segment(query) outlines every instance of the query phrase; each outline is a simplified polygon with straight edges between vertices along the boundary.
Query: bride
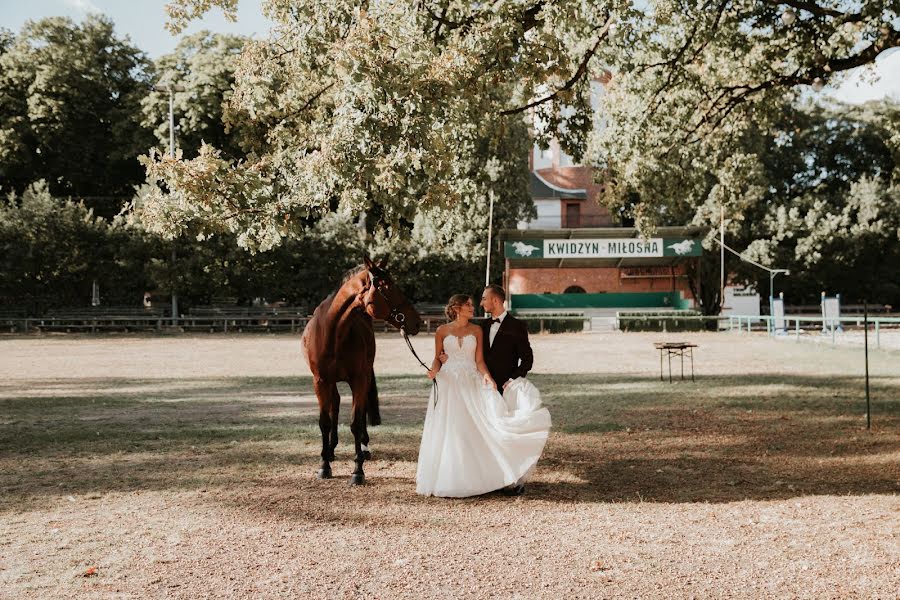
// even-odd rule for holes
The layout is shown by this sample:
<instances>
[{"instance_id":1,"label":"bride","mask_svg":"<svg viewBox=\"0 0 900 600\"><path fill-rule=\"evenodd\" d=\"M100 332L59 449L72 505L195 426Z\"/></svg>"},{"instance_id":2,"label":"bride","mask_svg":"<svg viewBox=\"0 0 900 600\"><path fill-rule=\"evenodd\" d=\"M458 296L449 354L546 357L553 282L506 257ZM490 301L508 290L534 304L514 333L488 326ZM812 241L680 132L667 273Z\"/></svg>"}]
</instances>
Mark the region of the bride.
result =
<instances>
[{"instance_id":1,"label":"bride","mask_svg":"<svg viewBox=\"0 0 900 600\"><path fill-rule=\"evenodd\" d=\"M427 376L437 381L437 397L433 388L427 410L417 469L417 494L447 497L462 497L479 495L519 483L530 473L540 456L547 439L551 423L550 415L546 408L541 408L538 390L526 380L508 395L527 396L513 401L515 405L511 410L499 392L483 360L483 328L469 322L474 315L474 305L471 296L458 294L451 297L446 310L451 322L438 328L435 337L435 358ZM439 358L443 352L449 357L443 365Z\"/></svg>"}]
</instances>

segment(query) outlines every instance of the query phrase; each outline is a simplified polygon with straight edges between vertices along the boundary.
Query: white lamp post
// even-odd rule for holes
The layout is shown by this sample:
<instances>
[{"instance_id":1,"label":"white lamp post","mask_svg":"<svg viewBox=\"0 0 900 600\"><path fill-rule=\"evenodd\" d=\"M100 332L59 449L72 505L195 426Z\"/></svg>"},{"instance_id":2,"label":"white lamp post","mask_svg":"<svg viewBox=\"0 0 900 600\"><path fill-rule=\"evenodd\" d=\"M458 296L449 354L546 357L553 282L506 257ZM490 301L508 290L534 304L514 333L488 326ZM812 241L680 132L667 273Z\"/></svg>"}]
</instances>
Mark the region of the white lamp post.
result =
<instances>
[{"instance_id":1,"label":"white lamp post","mask_svg":"<svg viewBox=\"0 0 900 600\"><path fill-rule=\"evenodd\" d=\"M489 190L490 201L488 230L487 253L485 284L486 288L490 283L490 267L492 243L492 224L493 218L494 196L493 190Z\"/></svg>"},{"instance_id":2,"label":"white lamp post","mask_svg":"<svg viewBox=\"0 0 900 600\"><path fill-rule=\"evenodd\" d=\"M168 92L169 96L169 151L171 158L175 157L174 119L174 92L184 92L185 90L184 86L180 85L175 85L167 83L163 84L161 83L154 86L155 91Z\"/></svg>"},{"instance_id":3,"label":"white lamp post","mask_svg":"<svg viewBox=\"0 0 900 600\"><path fill-rule=\"evenodd\" d=\"M167 83L163 84L155 84L154 89L158 91L168 92L169 96L169 151L170 157L175 158L174 112L174 93L186 91L184 86ZM178 314L178 300L174 280L174 267L176 259L176 250L173 242L171 254L171 259L173 271L172 286L172 300L171 313L173 326L177 326Z\"/></svg>"},{"instance_id":4,"label":"white lamp post","mask_svg":"<svg viewBox=\"0 0 900 600\"><path fill-rule=\"evenodd\" d=\"M773 287L775 275L779 274L790 275L790 270L786 269L769 269L770 279L770 316L774 316L774 292Z\"/></svg>"}]
</instances>

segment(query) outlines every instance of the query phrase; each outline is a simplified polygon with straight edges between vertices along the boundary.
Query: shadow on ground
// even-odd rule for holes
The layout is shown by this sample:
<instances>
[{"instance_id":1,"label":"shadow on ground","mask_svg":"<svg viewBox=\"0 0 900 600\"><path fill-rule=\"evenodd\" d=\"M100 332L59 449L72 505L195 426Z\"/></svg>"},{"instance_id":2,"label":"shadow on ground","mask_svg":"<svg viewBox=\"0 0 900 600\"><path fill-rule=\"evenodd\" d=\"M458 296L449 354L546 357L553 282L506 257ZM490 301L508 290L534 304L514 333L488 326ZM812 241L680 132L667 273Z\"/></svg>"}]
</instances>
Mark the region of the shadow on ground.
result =
<instances>
[{"instance_id":1,"label":"shadow on ground","mask_svg":"<svg viewBox=\"0 0 900 600\"><path fill-rule=\"evenodd\" d=\"M314 479L320 447L316 404L308 378L239 378L159 380L32 380L0 384L0 511L28 510L66 495L148 490L245 489L249 509L283 511L318 519L347 514L347 504L361 507L372 493L403 504L430 501L415 496L413 478L428 385L422 377L379 377L383 426L371 429L376 460L369 465L370 486L348 493L343 479L323 483ZM793 376L713 377L672 385L654 378L593 375L534 376L554 419L554 430L525 500L560 502L719 502L778 499L807 495L888 494L900 492L900 378L873 379L874 428L866 432L861 382L858 378ZM352 436L344 425L335 473L350 470ZM349 395L344 393L343 422L349 419ZM468 501L509 501L498 494ZM254 489L269 489L268 499L262 502Z\"/></svg>"}]
</instances>

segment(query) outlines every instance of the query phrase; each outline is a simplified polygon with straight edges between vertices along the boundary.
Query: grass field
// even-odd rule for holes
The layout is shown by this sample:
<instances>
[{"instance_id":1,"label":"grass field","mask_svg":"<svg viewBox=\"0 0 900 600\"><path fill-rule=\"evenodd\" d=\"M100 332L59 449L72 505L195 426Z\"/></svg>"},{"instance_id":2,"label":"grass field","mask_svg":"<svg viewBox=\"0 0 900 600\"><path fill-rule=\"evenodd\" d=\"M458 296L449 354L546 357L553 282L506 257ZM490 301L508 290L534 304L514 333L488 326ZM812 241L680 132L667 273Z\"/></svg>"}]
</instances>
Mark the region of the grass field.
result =
<instances>
[{"instance_id":1,"label":"grass field","mask_svg":"<svg viewBox=\"0 0 900 600\"><path fill-rule=\"evenodd\" d=\"M566 334L533 337L537 361L533 376L555 421L552 435L525 496L513 499L497 494L459 500L418 497L414 491L415 463L429 384L397 336L379 337L378 375L384 426L371 429L374 460L365 466L369 485L349 489L353 438L344 424L333 481L315 480L320 442L309 374L299 355L299 339L288 335L0 337L0 598L296 597L308 598L630 598L751 597L896 598L900 581L900 352L883 350L871 354L873 429L865 431L862 351L858 349L773 341L759 334ZM651 342L685 337L701 344L695 355L697 382L659 382L659 359ZM428 353L432 338L419 337L416 349ZM349 417L349 397L345 394L343 422Z\"/></svg>"}]
</instances>

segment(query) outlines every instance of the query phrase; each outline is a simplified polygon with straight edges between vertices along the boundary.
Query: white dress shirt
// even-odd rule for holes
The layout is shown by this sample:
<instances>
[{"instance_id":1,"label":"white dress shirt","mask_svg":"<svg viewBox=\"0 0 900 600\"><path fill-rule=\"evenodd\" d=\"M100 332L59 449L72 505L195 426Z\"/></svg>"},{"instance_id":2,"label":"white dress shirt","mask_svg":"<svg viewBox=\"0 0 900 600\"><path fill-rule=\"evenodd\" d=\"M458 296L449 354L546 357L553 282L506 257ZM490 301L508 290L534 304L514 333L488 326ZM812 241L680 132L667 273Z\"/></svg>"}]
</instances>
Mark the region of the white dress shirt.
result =
<instances>
[{"instance_id":1,"label":"white dress shirt","mask_svg":"<svg viewBox=\"0 0 900 600\"><path fill-rule=\"evenodd\" d=\"M503 320L507 314L507 311L504 310L498 317L495 318L499 320L499 322L493 323L491 325L489 333L489 346L492 346L498 331L501 325Z\"/></svg>"}]
</instances>

